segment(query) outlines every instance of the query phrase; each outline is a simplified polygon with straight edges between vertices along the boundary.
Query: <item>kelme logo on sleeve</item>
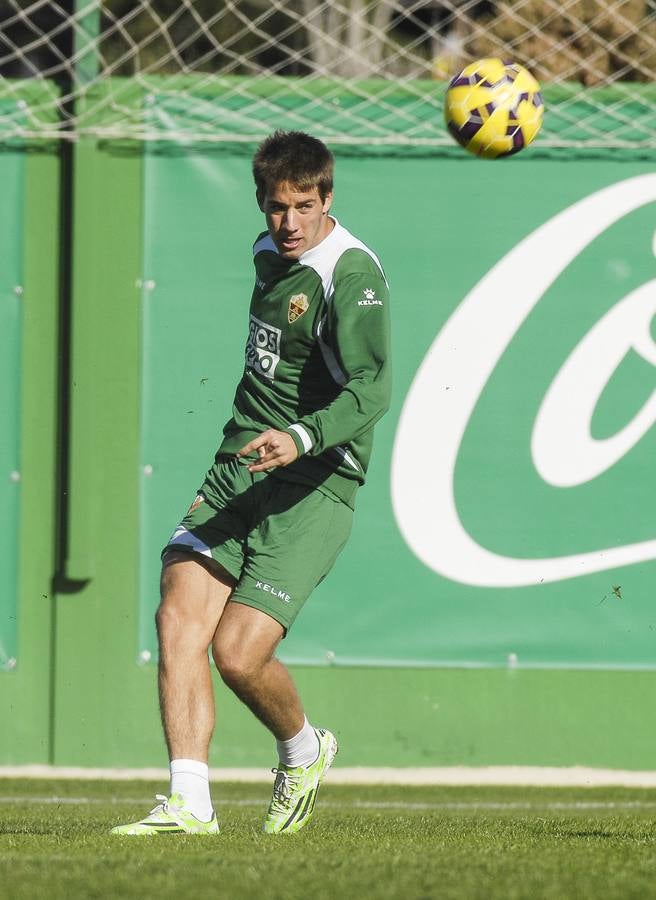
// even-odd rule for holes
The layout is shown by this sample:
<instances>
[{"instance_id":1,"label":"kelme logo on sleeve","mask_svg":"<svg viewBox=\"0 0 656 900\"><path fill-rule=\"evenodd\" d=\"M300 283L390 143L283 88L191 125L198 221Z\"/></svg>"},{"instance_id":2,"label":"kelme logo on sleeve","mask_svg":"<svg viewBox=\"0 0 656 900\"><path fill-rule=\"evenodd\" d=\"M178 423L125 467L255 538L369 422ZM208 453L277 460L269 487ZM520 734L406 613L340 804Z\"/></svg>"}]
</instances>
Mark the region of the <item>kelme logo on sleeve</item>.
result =
<instances>
[{"instance_id":1,"label":"kelme logo on sleeve","mask_svg":"<svg viewBox=\"0 0 656 900\"><path fill-rule=\"evenodd\" d=\"M358 306L382 306L383 304L381 300L376 297L376 293L374 289L369 288L365 288L363 291L363 297L358 302Z\"/></svg>"},{"instance_id":2,"label":"kelme logo on sleeve","mask_svg":"<svg viewBox=\"0 0 656 900\"><path fill-rule=\"evenodd\" d=\"M261 321L251 314L249 324L249 334L246 349L246 366L251 369L257 374L273 380L276 368L280 360L281 330Z\"/></svg>"},{"instance_id":3,"label":"kelme logo on sleeve","mask_svg":"<svg viewBox=\"0 0 656 900\"><path fill-rule=\"evenodd\" d=\"M288 311L288 320L290 324L294 322L299 318L307 311L309 304L307 296L303 293L299 293L290 297Z\"/></svg>"},{"instance_id":4,"label":"kelme logo on sleeve","mask_svg":"<svg viewBox=\"0 0 656 900\"><path fill-rule=\"evenodd\" d=\"M474 286L438 334L418 370L406 398L396 434L392 465L392 500L397 523L408 546L427 567L456 582L483 587L518 587L558 581L656 559L656 538L631 542L631 502L607 504L611 525L589 544L596 549L577 550L577 543L585 543L586 509L578 509L582 527L572 538L574 524L554 515L548 542L553 548L540 556L538 545L527 553L498 552L474 539L456 502L455 477L467 433L486 398L488 387L523 325L548 290L557 291L570 264L587 252L586 278L600 276L599 291L594 284L571 284L566 298L573 345L552 359L553 371L537 384L538 395L525 413L527 425L514 436L531 444L521 448L523 478L533 479L540 489L532 494L558 510L567 497L548 493L589 487L621 462L656 423L656 395L635 379L623 418L616 414L604 433L593 425L608 385L617 383L623 362L656 368L656 345L653 328L656 311L656 278L639 283L644 262L637 263L627 296L616 299L611 291L594 321L596 297L609 278L609 229L624 227L624 219L656 200L656 174L647 174L621 181L591 195L559 213L521 241ZM633 250L637 242L629 230L622 231L618 254L640 253L644 261L653 237L646 212L634 234L644 235L646 246ZM430 470L416 464L418 446L431 448ZM530 512L534 526L539 527L545 512L537 501ZM624 482L636 498L634 470L626 470ZM599 240L607 255L596 257L593 243ZM600 492L609 490L608 480L594 487ZM620 526L625 526L627 537L621 538ZM512 487L521 493L524 481ZM480 507L487 499L473 500Z\"/></svg>"}]
</instances>

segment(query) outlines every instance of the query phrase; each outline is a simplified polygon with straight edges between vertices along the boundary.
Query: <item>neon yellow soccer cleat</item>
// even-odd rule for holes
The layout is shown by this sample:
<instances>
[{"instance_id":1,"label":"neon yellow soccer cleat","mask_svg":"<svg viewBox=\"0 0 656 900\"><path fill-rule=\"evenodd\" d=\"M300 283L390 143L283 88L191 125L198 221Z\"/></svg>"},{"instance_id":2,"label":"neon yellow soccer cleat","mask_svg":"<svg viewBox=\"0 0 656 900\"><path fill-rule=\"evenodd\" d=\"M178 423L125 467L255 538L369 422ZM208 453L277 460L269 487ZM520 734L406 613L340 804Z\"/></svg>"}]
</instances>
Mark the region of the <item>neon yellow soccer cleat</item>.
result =
<instances>
[{"instance_id":1,"label":"neon yellow soccer cleat","mask_svg":"<svg viewBox=\"0 0 656 900\"><path fill-rule=\"evenodd\" d=\"M128 825L120 825L113 828L110 833L116 835L190 834L202 834L213 835L219 833L219 828L215 812L209 822L202 822L184 808L184 800L180 794L174 794L169 798L158 794L155 798L161 802L142 820Z\"/></svg>"},{"instance_id":2,"label":"neon yellow soccer cleat","mask_svg":"<svg viewBox=\"0 0 656 900\"><path fill-rule=\"evenodd\" d=\"M300 767L294 768L283 766L272 770L276 775L272 798L264 825L264 832L271 834L289 834L297 832L311 820L319 787L338 751L337 740L329 731L315 729L319 740L319 754L317 760L307 768Z\"/></svg>"}]
</instances>

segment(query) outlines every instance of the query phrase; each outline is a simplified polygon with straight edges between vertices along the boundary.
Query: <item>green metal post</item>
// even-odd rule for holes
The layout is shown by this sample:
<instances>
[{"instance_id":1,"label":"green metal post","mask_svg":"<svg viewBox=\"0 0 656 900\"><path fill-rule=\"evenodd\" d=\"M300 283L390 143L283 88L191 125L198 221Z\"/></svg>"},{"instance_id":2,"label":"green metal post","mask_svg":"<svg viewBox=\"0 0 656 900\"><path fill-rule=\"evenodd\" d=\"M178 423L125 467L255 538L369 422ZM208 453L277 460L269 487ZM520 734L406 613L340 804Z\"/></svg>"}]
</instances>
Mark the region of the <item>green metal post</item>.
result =
<instances>
[{"instance_id":1,"label":"green metal post","mask_svg":"<svg viewBox=\"0 0 656 900\"><path fill-rule=\"evenodd\" d=\"M73 80L76 87L87 85L96 79L99 72L99 48L101 0L75 0L74 9L74 34L73 51L74 73Z\"/></svg>"}]
</instances>

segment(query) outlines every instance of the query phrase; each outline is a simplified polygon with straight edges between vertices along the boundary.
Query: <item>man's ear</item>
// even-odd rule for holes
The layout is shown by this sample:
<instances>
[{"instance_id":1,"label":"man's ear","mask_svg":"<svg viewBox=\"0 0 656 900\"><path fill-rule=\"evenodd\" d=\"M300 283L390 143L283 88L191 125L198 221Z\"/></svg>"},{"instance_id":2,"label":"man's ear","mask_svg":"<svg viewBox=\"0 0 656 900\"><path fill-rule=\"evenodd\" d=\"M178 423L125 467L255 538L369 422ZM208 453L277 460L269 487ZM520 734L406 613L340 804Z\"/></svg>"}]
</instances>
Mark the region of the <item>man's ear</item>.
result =
<instances>
[{"instance_id":1,"label":"man's ear","mask_svg":"<svg viewBox=\"0 0 656 900\"><path fill-rule=\"evenodd\" d=\"M331 207L333 199L333 195L332 191L327 193L323 201L322 207L322 211L325 216L328 213Z\"/></svg>"},{"instance_id":2,"label":"man's ear","mask_svg":"<svg viewBox=\"0 0 656 900\"><path fill-rule=\"evenodd\" d=\"M257 189L256 192L256 200L260 211L264 212L265 193Z\"/></svg>"}]
</instances>

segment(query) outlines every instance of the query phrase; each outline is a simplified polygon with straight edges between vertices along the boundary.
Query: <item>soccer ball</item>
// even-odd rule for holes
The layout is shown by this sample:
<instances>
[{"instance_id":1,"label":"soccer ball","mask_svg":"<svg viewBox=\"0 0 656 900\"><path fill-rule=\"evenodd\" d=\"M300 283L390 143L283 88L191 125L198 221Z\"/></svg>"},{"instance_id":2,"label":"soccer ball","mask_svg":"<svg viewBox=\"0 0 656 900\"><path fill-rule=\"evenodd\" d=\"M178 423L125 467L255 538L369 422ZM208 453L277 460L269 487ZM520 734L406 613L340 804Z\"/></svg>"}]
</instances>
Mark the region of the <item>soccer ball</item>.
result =
<instances>
[{"instance_id":1,"label":"soccer ball","mask_svg":"<svg viewBox=\"0 0 656 900\"><path fill-rule=\"evenodd\" d=\"M493 58L485 58L470 64L452 79L446 93L444 111L447 126L454 139L471 153L487 158L499 158L517 153L533 141L541 126L544 107L539 83L522 65Z\"/></svg>"}]
</instances>

